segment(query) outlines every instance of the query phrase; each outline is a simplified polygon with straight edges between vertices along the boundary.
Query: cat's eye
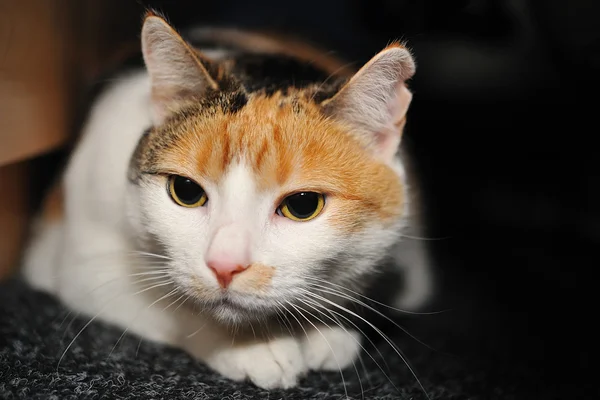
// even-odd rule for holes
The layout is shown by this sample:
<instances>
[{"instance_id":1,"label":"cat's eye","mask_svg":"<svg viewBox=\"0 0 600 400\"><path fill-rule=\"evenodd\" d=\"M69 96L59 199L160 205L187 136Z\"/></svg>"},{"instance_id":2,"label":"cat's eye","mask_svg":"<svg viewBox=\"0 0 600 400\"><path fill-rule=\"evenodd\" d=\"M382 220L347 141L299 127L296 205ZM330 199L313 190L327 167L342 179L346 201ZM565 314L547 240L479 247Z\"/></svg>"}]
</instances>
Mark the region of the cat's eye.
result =
<instances>
[{"instance_id":1,"label":"cat's eye","mask_svg":"<svg viewBox=\"0 0 600 400\"><path fill-rule=\"evenodd\" d=\"M198 207L202 206L207 202L208 198L202 187L190 179L182 176L174 175L169 177L168 184L168 188L169 194L173 201L179 205L185 207Z\"/></svg>"},{"instance_id":2,"label":"cat's eye","mask_svg":"<svg viewBox=\"0 0 600 400\"><path fill-rule=\"evenodd\" d=\"M278 214L295 221L307 221L312 219L319 215L323 208L325 203L325 198L322 194L314 192L300 192L288 196L285 198L277 210Z\"/></svg>"}]
</instances>

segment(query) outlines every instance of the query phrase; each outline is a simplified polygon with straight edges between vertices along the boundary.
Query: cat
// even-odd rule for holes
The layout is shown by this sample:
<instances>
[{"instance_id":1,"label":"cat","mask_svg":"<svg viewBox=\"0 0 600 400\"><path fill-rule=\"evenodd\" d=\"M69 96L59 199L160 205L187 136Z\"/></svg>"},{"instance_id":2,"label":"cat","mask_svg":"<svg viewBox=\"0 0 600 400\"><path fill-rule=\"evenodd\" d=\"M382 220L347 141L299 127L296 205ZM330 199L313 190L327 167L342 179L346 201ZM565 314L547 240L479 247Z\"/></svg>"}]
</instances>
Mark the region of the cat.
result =
<instances>
[{"instance_id":1,"label":"cat","mask_svg":"<svg viewBox=\"0 0 600 400\"><path fill-rule=\"evenodd\" d=\"M184 39L160 14L148 12L140 34L144 67L119 75L94 104L59 185L49 194L24 256L23 276L34 287L54 294L72 310L109 322L147 339L180 347L224 376L234 380L248 380L263 388L292 388L308 370L339 370L353 364L361 347L361 335L353 328L321 323L310 316L332 310L343 314L343 306L366 290L384 258L391 257L403 272L405 285L398 284L398 306L415 309L429 298L433 282L425 251L418 241L403 240L413 208L400 141L412 95L405 82L414 75L415 65L411 52L399 43L390 44L356 72L341 61L302 42L236 30L192 29Z\"/></svg>"}]
</instances>

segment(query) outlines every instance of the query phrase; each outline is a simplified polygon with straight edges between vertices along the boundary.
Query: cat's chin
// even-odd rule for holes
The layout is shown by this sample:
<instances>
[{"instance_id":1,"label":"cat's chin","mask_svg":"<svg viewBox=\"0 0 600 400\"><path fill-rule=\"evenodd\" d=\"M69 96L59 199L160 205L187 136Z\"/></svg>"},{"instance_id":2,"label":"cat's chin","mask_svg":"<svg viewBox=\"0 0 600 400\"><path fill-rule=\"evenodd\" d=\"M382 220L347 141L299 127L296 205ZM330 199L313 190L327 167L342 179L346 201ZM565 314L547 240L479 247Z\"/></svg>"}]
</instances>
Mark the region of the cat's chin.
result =
<instances>
[{"instance_id":1,"label":"cat's chin","mask_svg":"<svg viewBox=\"0 0 600 400\"><path fill-rule=\"evenodd\" d=\"M260 320L264 320L272 314L275 314L275 309L263 304L252 304L247 301L241 301L231 297L224 297L221 299L211 303L204 309L216 320L221 323L232 325L245 324Z\"/></svg>"}]
</instances>

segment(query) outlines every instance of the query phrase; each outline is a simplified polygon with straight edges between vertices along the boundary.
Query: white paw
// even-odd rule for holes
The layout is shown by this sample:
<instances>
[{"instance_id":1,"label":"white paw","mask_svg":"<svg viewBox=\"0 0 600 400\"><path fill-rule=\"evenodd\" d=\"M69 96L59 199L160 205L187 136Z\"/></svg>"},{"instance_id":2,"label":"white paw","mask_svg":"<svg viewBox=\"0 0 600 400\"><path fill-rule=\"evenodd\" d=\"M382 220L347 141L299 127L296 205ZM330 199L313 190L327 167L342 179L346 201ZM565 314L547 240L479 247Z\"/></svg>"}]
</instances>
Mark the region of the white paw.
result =
<instances>
[{"instance_id":1,"label":"white paw","mask_svg":"<svg viewBox=\"0 0 600 400\"><path fill-rule=\"evenodd\" d=\"M273 339L267 342L254 342L246 344L236 344L231 347L220 349L209 356L206 363L222 375L234 380L241 380L248 379L257 386L267 389L280 388L289 388L295 386L299 377L307 372L307 368L301 352L301 348L297 340L291 337L283 337Z\"/></svg>"},{"instance_id":2,"label":"white paw","mask_svg":"<svg viewBox=\"0 0 600 400\"><path fill-rule=\"evenodd\" d=\"M338 327L326 328L328 327L319 327L319 330L314 329L307 332L307 334L302 343L303 350L306 363L311 370L341 370L351 365L357 357L361 347L360 344L361 337L356 331L349 329L345 330Z\"/></svg>"}]
</instances>

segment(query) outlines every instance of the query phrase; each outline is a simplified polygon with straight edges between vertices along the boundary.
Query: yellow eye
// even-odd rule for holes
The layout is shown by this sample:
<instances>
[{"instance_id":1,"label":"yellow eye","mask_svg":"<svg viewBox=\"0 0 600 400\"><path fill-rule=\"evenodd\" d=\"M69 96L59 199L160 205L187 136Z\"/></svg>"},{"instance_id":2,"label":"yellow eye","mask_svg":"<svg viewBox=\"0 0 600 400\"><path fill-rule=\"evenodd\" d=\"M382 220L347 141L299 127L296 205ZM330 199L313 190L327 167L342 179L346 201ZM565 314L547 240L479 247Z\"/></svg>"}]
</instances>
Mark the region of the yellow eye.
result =
<instances>
[{"instance_id":1,"label":"yellow eye","mask_svg":"<svg viewBox=\"0 0 600 400\"><path fill-rule=\"evenodd\" d=\"M181 206L191 208L203 206L207 201L208 199L206 194L202 187L193 181L191 179L176 175L169 176L168 185L169 196L172 198L174 202Z\"/></svg>"},{"instance_id":2,"label":"yellow eye","mask_svg":"<svg viewBox=\"0 0 600 400\"><path fill-rule=\"evenodd\" d=\"M299 192L286 197L278 208L278 214L295 221L307 221L312 219L319 215L324 206L325 200L324 195L313 192Z\"/></svg>"}]
</instances>

